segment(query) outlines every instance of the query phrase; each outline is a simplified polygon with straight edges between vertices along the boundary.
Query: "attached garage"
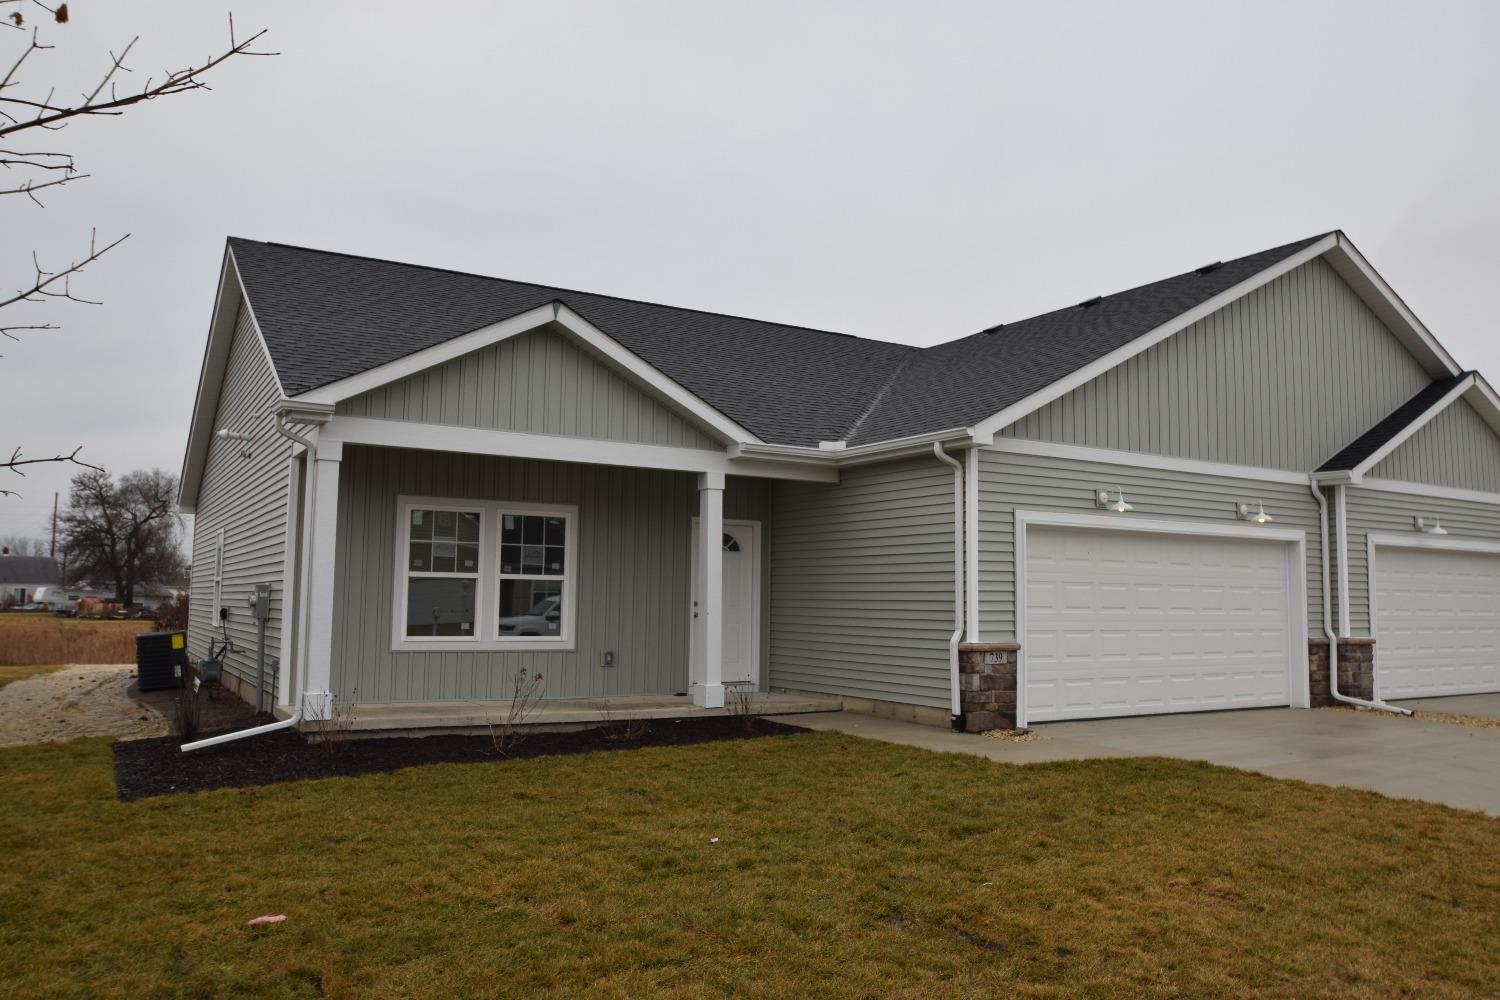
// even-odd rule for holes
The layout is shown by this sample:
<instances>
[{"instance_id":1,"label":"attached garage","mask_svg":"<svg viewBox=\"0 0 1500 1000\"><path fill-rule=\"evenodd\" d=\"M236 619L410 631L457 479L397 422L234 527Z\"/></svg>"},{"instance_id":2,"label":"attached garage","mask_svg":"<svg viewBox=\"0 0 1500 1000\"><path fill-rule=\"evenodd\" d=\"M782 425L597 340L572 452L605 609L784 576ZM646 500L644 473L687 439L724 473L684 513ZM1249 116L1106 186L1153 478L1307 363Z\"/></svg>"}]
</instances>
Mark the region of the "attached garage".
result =
<instances>
[{"instance_id":1,"label":"attached garage","mask_svg":"<svg viewBox=\"0 0 1500 1000\"><path fill-rule=\"evenodd\" d=\"M1500 691L1500 545L1437 538L1370 535L1369 548L1371 601L1375 639L1375 689L1377 697L1388 700Z\"/></svg>"},{"instance_id":2,"label":"attached garage","mask_svg":"<svg viewBox=\"0 0 1500 1000\"><path fill-rule=\"evenodd\" d=\"M1306 633L1302 567L1305 548L1303 532L1257 527L1149 521L1130 518L1017 512L1018 615L1023 649L1018 711L1021 724L1060 720L1306 704Z\"/></svg>"}]
</instances>

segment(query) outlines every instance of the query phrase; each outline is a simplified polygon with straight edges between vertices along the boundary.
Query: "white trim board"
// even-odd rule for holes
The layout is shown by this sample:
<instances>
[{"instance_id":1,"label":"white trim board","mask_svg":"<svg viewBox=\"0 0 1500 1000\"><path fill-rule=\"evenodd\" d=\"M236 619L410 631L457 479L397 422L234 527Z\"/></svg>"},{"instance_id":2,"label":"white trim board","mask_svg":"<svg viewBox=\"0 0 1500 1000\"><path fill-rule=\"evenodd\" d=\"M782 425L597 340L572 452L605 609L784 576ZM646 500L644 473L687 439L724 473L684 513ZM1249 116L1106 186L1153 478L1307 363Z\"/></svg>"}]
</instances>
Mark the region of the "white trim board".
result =
<instances>
[{"instance_id":1,"label":"white trim board","mask_svg":"<svg viewBox=\"0 0 1500 1000\"><path fill-rule=\"evenodd\" d=\"M323 427L318 443L337 441L352 444L618 466L790 479L818 482L838 482L838 469L805 465L734 459L718 451L466 427L364 417L335 416Z\"/></svg>"},{"instance_id":2,"label":"white trim board","mask_svg":"<svg viewBox=\"0 0 1500 1000\"><path fill-rule=\"evenodd\" d=\"M1264 483L1280 483L1305 486L1309 483L1308 474L1295 471L1236 465L1142 453L1047 442L1018 438L996 437L993 442L979 447L997 452L1081 461L1240 479Z\"/></svg>"},{"instance_id":3,"label":"white trim board","mask_svg":"<svg viewBox=\"0 0 1500 1000\"><path fill-rule=\"evenodd\" d=\"M1355 488L1364 490L1411 495L1425 498L1444 499L1490 505L1500 505L1500 493L1493 493L1402 481L1371 478L1365 478Z\"/></svg>"},{"instance_id":4,"label":"white trim board","mask_svg":"<svg viewBox=\"0 0 1500 1000\"><path fill-rule=\"evenodd\" d=\"M1306 584L1306 532L1300 529L1272 528L1247 524L1230 524L1138 518L1130 516L1056 512L1016 509L1015 514L1015 638L1020 647L1017 660L1016 698L1017 727L1026 728L1027 636L1026 592L1027 534L1030 527L1072 527L1084 530L1123 531L1278 542L1292 547L1287 563L1289 648L1288 677L1291 706L1304 708L1310 705L1310 682L1308 670L1308 626Z\"/></svg>"},{"instance_id":5,"label":"white trim board","mask_svg":"<svg viewBox=\"0 0 1500 1000\"><path fill-rule=\"evenodd\" d=\"M964 510L965 578L966 641L973 643L981 642L981 622L979 610L980 583L979 578L979 473L978 449L969 449L964 456Z\"/></svg>"}]
</instances>

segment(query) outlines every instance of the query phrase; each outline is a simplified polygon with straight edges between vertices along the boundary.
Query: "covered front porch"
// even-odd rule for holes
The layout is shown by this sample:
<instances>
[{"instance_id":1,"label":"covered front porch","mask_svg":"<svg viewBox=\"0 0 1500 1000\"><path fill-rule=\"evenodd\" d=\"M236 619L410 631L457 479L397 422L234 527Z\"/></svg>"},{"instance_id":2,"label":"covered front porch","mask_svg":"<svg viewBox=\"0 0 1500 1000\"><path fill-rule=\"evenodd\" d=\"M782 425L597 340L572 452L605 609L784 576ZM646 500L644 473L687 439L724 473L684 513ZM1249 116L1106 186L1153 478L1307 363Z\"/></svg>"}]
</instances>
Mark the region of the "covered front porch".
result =
<instances>
[{"instance_id":1,"label":"covered front porch","mask_svg":"<svg viewBox=\"0 0 1500 1000\"><path fill-rule=\"evenodd\" d=\"M511 722L511 700L465 701L435 701L418 703L351 705L341 724L347 731L360 733L391 732L415 735L482 730L508 723L536 729L581 727L640 720L663 720L718 717L735 714L786 715L841 711L842 699L835 696L763 691L741 700L731 693L724 707L702 707L687 694L602 698L543 698L517 721ZM307 722L303 728L315 730L330 724L325 722ZM285 718L289 710L283 705L278 714Z\"/></svg>"}]
</instances>

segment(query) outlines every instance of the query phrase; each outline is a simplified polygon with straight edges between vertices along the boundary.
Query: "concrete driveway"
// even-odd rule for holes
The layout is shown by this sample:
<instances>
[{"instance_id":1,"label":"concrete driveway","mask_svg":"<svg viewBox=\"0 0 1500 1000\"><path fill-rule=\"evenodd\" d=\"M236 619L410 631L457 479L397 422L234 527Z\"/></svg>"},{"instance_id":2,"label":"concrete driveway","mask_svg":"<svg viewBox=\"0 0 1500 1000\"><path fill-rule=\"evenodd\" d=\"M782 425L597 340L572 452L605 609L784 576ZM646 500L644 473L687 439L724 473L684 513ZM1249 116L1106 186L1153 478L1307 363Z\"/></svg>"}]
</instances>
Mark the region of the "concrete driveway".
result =
<instances>
[{"instance_id":1,"label":"concrete driveway","mask_svg":"<svg viewBox=\"0 0 1500 1000\"><path fill-rule=\"evenodd\" d=\"M1017 743L843 712L787 717L786 723L817 729L829 729L941 751L969 753L1009 764L1108 757L1159 756L1199 760L1284 778L1371 790L1388 795L1429 801L1500 815L1500 730L1395 717L1381 713L1334 710L1263 709L1055 723L1036 726L1037 741Z\"/></svg>"},{"instance_id":2,"label":"concrete driveway","mask_svg":"<svg viewBox=\"0 0 1500 1000\"><path fill-rule=\"evenodd\" d=\"M1404 700L1394 704L1414 711L1473 716L1480 718L1500 720L1500 692L1487 694L1464 695L1408 700Z\"/></svg>"}]
</instances>

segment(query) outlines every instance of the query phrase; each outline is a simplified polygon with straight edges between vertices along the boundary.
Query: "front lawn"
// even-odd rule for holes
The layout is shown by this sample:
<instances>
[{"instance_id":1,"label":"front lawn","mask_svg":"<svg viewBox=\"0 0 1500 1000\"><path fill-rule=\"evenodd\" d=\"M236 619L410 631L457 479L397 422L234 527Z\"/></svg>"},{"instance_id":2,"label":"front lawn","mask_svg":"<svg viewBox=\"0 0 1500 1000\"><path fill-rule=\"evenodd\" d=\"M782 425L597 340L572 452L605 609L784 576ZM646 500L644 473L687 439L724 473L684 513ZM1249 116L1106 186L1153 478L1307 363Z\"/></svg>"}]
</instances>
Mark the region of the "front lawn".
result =
<instances>
[{"instance_id":1,"label":"front lawn","mask_svg":"<svg viewBox=\"0 0 1500 1000\"><path fill-rule=\"evenodd\" d=\"M0 750L0 994L13 997L182 996L867 996L1470 996L1500 989L1500 821L1447 808L1289 782L1193 763L1123 759L1016 768L826 733L694 746L414 769L379 775L117 802L107 740ZM247 919L285 913L285 923L248 928Z\"/></svg>"}]
</instances>

